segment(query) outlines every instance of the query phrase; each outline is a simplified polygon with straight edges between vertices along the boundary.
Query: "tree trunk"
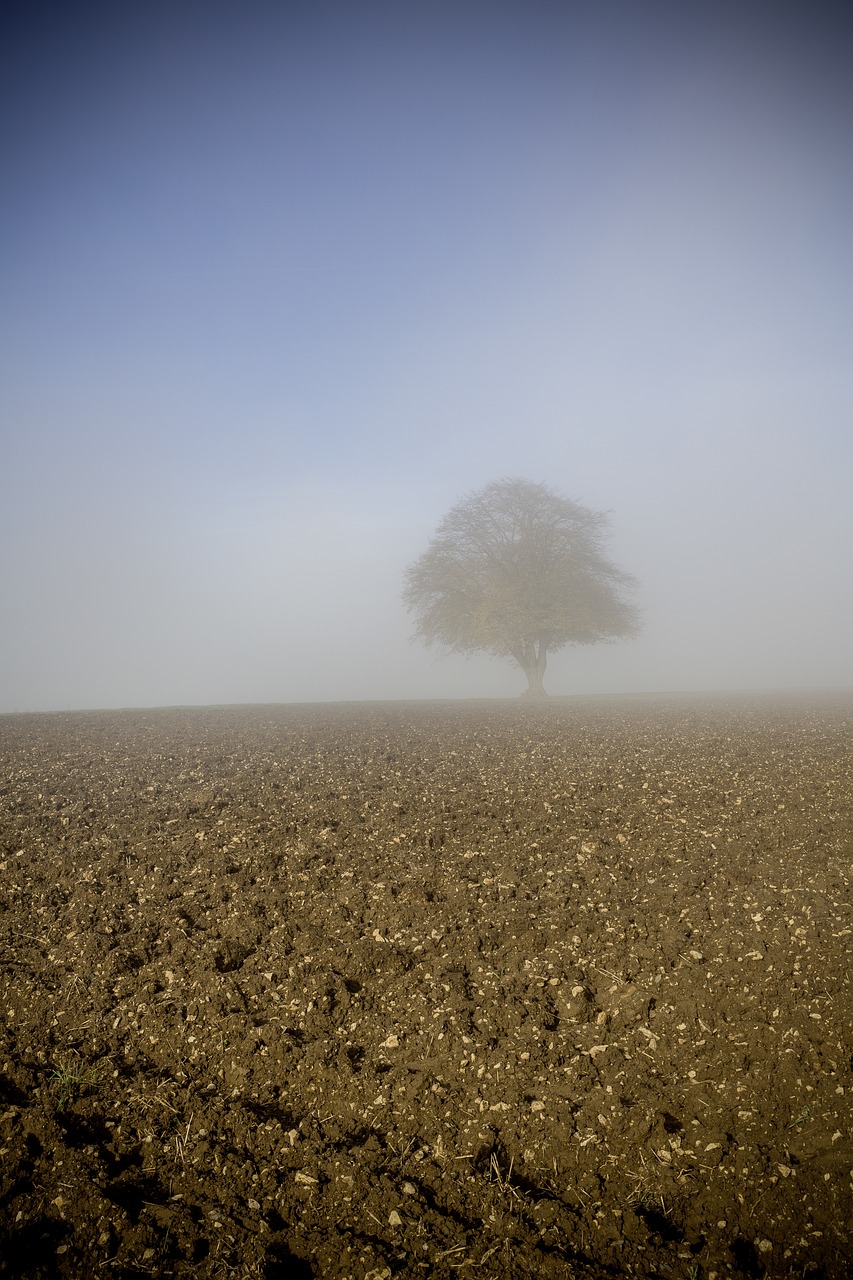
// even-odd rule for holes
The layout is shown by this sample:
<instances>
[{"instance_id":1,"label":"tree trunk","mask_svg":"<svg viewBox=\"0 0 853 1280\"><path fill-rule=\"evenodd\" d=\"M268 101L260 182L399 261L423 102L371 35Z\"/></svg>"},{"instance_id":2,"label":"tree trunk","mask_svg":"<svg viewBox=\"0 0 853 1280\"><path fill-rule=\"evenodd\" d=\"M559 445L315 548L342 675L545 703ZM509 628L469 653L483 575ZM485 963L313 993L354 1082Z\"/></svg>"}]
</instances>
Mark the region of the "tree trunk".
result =
<instances>
[{"instance_id":1,"label":"tree trunk","mask_svg":"<svg viewBox=\"0 0 853 1280\"><path fill-rule=\"evenodd\" d=\"M520 663L528 680L528 688L522 696L527 699L536 700L549 697L544 688L543 682L547 659L547 647L544 641L539 640L525 656L525 661Z\"/></svg>"}]
</instances>

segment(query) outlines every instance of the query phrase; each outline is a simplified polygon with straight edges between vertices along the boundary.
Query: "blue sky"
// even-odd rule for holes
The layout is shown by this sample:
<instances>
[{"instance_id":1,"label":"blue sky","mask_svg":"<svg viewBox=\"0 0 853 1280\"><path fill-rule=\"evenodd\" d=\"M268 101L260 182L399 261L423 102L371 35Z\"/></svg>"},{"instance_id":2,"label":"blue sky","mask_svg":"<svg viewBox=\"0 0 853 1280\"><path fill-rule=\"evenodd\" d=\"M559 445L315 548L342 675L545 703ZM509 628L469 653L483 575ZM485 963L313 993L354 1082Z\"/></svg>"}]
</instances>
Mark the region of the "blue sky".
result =
<instances>
[{"instance_id":1,"label":"blue sky","mask_svg":"<svg viewBox=\"0 0 853 1280\"><path fill-rule=\"evenodd\" d=\"M853 685L853 250L853 98L846 59L850 34L835 6L521 3L248 4L20 6L0 55L3 160L0 529L0 710L292 700L513 695L524 677L497 662L442 659L408 642L412 627L400 604L401 576L453 501L499 476L521 474L613 515L612 556L639 579L646 628L640 640L555 655L546 683L556 693Z\"/></svg>"}]
</instances>

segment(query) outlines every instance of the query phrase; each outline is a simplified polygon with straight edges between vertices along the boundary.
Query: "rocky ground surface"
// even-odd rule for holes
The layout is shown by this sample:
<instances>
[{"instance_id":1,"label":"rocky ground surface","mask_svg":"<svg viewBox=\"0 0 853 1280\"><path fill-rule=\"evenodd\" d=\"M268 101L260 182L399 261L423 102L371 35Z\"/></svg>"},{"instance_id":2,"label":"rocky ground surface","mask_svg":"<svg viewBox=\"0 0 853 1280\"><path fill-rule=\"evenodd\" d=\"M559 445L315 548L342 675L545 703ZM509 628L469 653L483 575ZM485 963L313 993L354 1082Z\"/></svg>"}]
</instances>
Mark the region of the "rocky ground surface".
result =
<instances>
[{"instance_id":1,"label":"rocky ground surface","mask_svg":"<svg viewBox=\"0 0 853 1280\"><path fill-rule=\"evenodd\" d=\"M0 716L0 1276L6 1277L483 1277L671 1277L683 1280L768 1276L835 1280L848 1274L853 1236L851 1109L850 872L853 843L853 698L785 702L645 699L606 702L385 704Z\"/></svg>"}]
</instances>

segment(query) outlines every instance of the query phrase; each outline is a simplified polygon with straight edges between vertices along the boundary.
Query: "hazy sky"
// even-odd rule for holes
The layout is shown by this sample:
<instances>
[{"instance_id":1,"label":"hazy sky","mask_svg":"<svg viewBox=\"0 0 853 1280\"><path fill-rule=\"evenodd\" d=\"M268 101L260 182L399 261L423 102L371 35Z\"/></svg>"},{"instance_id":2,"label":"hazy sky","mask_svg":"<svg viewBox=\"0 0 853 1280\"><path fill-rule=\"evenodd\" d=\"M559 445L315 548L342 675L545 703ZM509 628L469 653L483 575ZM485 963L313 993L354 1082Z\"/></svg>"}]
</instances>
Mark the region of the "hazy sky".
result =
<instances>
[{"instance_id":1,"label":"hazy sky","mask_svg":"<svg viewBox=\"0 0 853 1280\"><path fill-rule=\"evenodd\" d=\"M565 651L553 659L545 684L555 693L853 685L853 26L837 5L443 1L208 3L19 5L0 42L2 341L0 345L0 710L329 699L512 695L525 687L523 674L494 661L441 660L409 640L412 626L400 603L401 576L455 500L499 476L524 476L613 515L612 557L639 579L645 634L635 642Z\"/></svg>"}]
</instances>

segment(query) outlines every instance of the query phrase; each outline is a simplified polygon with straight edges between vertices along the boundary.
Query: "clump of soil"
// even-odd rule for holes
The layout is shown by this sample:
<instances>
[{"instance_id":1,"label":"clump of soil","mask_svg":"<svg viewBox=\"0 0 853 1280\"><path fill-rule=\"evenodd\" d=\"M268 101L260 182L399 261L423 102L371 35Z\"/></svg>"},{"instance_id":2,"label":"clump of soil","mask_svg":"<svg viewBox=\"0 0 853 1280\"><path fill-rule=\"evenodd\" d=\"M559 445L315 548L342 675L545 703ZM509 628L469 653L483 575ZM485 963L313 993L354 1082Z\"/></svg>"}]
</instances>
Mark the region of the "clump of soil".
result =
<instances>
[{"instance_id":1,"label":"clump of soil","mask_svg":"<svg viewBox=\"0 0 853 1280\"><path fill-rule=\"evenodd\" d=\"M0 717L0 1160L0 1276L479 1277L807 1277L830 1280L846 1275L851 1248L851 851L853 847L853 699L829 701L717 701L389 704L12 716Z\"/></svg>"}]
</instances>

